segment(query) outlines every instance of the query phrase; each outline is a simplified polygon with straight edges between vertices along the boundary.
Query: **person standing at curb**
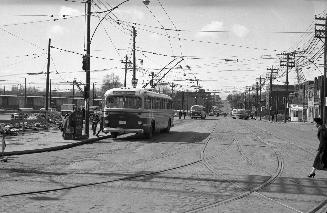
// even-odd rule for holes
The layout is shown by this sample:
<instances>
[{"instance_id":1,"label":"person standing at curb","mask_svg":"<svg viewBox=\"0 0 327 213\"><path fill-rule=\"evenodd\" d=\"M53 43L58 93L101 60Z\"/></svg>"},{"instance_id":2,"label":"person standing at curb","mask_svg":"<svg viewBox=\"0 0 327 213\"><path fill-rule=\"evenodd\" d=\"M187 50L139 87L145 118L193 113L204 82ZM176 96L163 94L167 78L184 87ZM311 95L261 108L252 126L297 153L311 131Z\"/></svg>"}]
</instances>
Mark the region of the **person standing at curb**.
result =
<instances>
[{"instance_id":1,"label":"person standing at curb","mask_svg":"<svg viewBox=\"0 0 327 213\"><path fill-rule=\"evenodd\" d=\"M8 132L8 130L2 125L1 124L0 131L0 132L2 136L2 149L0 158L2 162L7 162L7 158L4 157L4 153L6 146L5 137Z\"/></svg>"},{"instance_id":2,"label":"person standing at curb","mask_svg":"<svg viewBox=\"0 0 327 213\"><path fill-rule=\"evenodd\" d=\"M319 144L319 145L316 156L314 161L312 170L308 177L313 178L315 177L315 171L318 170L327 170L327 130L325 126L324 127L323 122L321 118L314 118L314 122L316 123L316 127L318 128L318 132L317 135L320 143Z\"/></svg>"}]
</instances>

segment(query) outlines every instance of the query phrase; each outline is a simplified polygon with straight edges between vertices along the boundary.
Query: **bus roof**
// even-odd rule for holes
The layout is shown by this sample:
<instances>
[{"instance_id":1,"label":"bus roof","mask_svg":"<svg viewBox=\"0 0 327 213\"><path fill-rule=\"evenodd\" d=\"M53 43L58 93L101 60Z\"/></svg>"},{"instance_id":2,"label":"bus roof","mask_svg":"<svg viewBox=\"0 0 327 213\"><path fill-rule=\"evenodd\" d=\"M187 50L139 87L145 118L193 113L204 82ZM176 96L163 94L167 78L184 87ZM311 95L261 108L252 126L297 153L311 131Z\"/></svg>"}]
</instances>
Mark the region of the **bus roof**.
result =
<instances>
[{"instance_id":1,"label":"bus roof","mask_svg":"<svg viewBox=\"0 0 327 213\"><path fill-rule=\"evenodd\" d=\"M172 100L170 99L173 99L169 96L165 94L155 92L147 89L141 88L127 88L124 87L120 88L114 88L106 91L104 96L106 97L112 95L129 95L144 96L146 95L152 97L164 98Z\"/></svg>"}]
</instances>

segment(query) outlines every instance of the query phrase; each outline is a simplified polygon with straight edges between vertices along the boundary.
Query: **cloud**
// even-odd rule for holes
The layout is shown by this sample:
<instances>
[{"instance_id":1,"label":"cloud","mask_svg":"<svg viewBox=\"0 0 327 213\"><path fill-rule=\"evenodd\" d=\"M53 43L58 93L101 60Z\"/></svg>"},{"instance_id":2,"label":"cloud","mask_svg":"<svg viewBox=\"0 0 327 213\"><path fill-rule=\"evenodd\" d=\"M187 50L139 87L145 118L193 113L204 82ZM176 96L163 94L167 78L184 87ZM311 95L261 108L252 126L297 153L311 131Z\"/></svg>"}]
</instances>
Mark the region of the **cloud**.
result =
<instances>
[{"instance_id":1,"label":"cloud","mask_svg":"<svg viewBox=\"0 0 327 213\"><path fill-rule=\"evenodd\" d=\"M198 37L212 37L212 38L217 36L217 33L213 32L209 32L210 31L223 31L223 22L217 21L212 21L212 22L208 24L201 28L200 32L199 32L195 35ZM203 32L206 31L207 31L207 32Z\"/></svg>"},{"instance_id":2,"label":"cloud","mask_svg":"<svg viewBox=\"0 0 327 213\"><path fill-rule=\"evenodd\" d=\"M51 27L48 32L48 37L52 38L56 36L60 36L64 34L64 30L65 31L63 27L59 25L55 25Z\"/></svg>"},{"instance_id":3,"label":"cloud","mask_svg":"<svg viewBox=\"0 0 327 213\"><path fill-rule=\"evenodd\" d=\"M236 24L232 26L232 32L237 36L241 38L245 37L249 32L249 31L245 26L237 24Z\"/></svg>"},{"instance_id":4,"label":"cloud","mask_svg":"<svg viewBox=\"0 0 327 213\"><path fill-rule=\"evenodd\" d=\"M149 34L149 37L153 40L159 40L161 38L158 34L152 33L153 34Z\"/></svg>"},{"instance_id":5,"label":"cloud","mask_svg":"<svg viewBox=\"0 0 327 213\"><path fill-rule=\"evenodd\" d=\"M71 8L72 7L63 6L60 8L59 15L58 13L59 17L62 17L64 15L74 16L78 16L82 14L81 13L79 10Z\"/></svg>"},{"instance_id":6,"label":"cloud","mask_svg":"<svg viewBox=\"0 0 327 213\"><path fill-rule=\"evenodd\" d=\"M140 10L135 9L133 8L134 9L130 9L116 10L115 12L122 15L127 16L128 16L134 20L142 20L144 18L145 14Z\"/></svg>"}]
</instances>

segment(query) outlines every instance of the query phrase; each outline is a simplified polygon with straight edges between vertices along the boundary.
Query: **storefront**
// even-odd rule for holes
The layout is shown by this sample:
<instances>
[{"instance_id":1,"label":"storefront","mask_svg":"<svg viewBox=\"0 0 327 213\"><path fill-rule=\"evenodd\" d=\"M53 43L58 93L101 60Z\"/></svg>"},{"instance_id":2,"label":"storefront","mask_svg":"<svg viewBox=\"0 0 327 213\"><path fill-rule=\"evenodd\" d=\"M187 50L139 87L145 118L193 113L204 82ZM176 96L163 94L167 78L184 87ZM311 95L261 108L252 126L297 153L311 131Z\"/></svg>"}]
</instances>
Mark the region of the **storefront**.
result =
<instances>
[{"instance_id":1,"label":"storefront","mask_svg":"<svg viewBox=\"0 0 327 213\"><path fill-rule=\"evenodd\" d=\"M289 109L289 113L291 121L294 122L303 121L303 106L301 106L294 104L290 104Z\"/></svg>"}]
</instances>

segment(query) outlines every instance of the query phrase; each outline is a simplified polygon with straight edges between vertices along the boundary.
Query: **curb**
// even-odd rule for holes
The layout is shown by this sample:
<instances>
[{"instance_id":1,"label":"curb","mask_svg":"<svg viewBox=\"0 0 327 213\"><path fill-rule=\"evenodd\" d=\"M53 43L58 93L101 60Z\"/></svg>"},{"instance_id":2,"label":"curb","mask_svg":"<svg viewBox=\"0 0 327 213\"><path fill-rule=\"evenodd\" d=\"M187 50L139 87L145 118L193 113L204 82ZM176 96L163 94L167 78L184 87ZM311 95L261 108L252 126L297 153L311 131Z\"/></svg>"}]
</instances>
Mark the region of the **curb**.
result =
<instances>
[{"instance_id":1,"label":"curb","mask_svg":"<svg viewBox=\"0 0 327 213\"><path fill-rule=\"evenodd\" d=\"M3 156L9 156L20 155L31 154L56 151L67 149L87 144L91 144L97 141L104 139L111 138L111 135L107 135L109 136L104 136L96 138L87 139L79 142L69 144L58 146L45 148L39 149L27 150L17 151L5 152L4 151Z\"/></svg>"}]
</instances>

